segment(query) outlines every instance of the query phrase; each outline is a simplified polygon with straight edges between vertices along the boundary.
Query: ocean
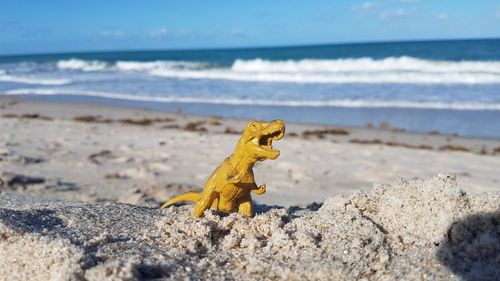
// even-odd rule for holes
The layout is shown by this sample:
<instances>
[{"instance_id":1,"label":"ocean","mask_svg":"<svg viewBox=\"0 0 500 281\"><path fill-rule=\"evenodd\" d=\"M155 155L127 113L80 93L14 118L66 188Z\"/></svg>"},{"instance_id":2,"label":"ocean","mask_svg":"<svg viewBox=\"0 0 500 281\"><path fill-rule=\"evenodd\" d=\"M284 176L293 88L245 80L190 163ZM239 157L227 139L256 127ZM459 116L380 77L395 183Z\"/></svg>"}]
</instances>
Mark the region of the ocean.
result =
<instances>
[{"instance_id":1,"label":"ocean","mask_svg":"<svg viewBox=\"0 0 500 281\"><path fill-rule=\"evenodd\" d=\"M500 138L500 40L457 40L445 41L393 42L284 47L167 51L136 51L73 53L12 56L0 56L0 95L18 95L39 99L112 104L168 110L182 109L185 113L264 119L279 118L294 122L352 126L364 126L368 123L377 124L387 120L392 126L415 132L438 131L445 134L457 133L462 136Z\"/></svg>"}]
</instances>

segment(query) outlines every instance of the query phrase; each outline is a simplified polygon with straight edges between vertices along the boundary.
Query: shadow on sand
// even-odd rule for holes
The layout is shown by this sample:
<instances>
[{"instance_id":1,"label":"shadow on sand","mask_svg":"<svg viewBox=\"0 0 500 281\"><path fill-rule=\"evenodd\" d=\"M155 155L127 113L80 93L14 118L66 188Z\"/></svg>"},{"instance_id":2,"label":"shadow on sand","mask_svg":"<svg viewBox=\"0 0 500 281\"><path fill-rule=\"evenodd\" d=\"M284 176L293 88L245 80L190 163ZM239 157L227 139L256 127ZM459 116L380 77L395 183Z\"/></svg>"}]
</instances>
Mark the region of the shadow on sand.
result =
<instances>
[{"instance_id":1,"label":"shadow on sand","mask_svg":"<svg viewBox=\"0 0 500 281\"><path fill-rule=\"evenodd\" d=\"M449 227L447 236L442 243L437 253L437 258L455 274L468 281L477 280L500 280L500 208L496 212L490 213L480 213L469 216L461 220L455 222Z\"/></svg>"}]
</instances>

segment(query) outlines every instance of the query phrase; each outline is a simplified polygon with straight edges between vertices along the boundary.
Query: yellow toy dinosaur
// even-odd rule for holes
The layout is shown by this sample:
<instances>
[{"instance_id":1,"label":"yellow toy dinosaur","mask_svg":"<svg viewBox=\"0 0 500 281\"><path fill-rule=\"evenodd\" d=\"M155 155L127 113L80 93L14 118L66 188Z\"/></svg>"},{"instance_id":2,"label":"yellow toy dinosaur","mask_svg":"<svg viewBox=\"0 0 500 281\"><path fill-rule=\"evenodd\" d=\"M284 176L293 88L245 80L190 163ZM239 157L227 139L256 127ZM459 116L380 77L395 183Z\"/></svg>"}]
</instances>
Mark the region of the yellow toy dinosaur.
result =
<instances>
[{"instance_id":1,"label":"yellow toy dinosaur","mask_svg":"<svg viewBox=\"0 0 500 281\"><path fill-rule=\"evenodd\" d=\"M250 217L254 216L253 203L250 194L251 190L258 195L263 195L266 191L266 185L257 186L255 182L252 168L257 161L262 161L268 159L275 160L280 154L279 150L273 149L272 144L272 140L279 140L285 135L285 123L281 120L275 120L270 122L266 122L250 121L245 128L233 154L225 159L221 165L214 171L207 181L201 193L193 192L189 192L176 197L164 203L160 208L164 208L181 201L196 201L192 216L199 217L203 216L204 211L210 207L226 213L236 211L240 214Z\"/></svg>"}]
</instances>

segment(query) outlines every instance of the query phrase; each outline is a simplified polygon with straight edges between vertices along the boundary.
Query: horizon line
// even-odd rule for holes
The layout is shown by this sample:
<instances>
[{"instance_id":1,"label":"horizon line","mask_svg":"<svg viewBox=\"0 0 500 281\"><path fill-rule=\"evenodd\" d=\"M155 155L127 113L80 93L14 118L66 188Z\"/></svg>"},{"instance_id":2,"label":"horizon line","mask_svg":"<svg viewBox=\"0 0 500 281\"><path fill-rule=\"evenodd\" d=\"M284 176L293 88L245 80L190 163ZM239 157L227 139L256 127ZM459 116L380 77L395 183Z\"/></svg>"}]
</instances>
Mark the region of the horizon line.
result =
<instances>
[{"instance_id":1,"label":"horizon line","mask_svg":"<svg viewBox=\"0 0 500 281\"><path fill-rule=\"evenodd\" d=\"M329 43L312 43L284 45L269 45L240 47L213 47L191 48L176 48L168 49L170 48L161 49L155 48L147 49L149 48L139 49L112 49L90 50L53 52L31 53L7 54L0 54L0 58L19 57L44 56L60 55L81 54L106 53L144 52L164 51L165 52L180 52L203 51L224 51L241 50L248 49L246 50L268 49L291 48L316 47L329 46L356 45L384 44L397 43L433 42L471 41L490 41L500 40L500 37L479 37L477 38L452 38L430 39L413 39L391 40L363 41L357 41Z\"/></svg>"}]
</instances>

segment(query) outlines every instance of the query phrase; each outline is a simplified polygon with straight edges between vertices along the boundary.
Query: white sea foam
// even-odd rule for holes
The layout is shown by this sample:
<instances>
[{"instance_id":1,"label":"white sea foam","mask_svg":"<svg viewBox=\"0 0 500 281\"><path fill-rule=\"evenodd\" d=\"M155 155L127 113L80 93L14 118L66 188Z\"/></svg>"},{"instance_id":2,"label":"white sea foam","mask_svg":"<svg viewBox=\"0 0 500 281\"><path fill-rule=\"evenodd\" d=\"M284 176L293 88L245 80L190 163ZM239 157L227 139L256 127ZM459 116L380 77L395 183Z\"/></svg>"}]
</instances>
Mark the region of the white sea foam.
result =
<instances>
[{"instance_id":1,"label":"white sea foam","mask_svg":"<svg viewBox=\"0 0 500 281\"><path fill-rule=\"evenodd\" d=\"M115 69L122 71L150 71L167 69L174 70L199 69L206 68L207 64L205 63L190 62L178 61L156 61L148 62L126 61L116 61Z\"/></svg>"},{"instance_id":2,"label":"white sea foam","mask_svg":"<svg viewBox=\"0 0 500 281\"><path fill-rule=\"evenodd\" d=\"M0 81L27 84L49 85L63 85L71 83L72 81L68 79L54 79L35 77L16 76L12 75L5 74L5 72L0 72Z\"/></svg>"},{"instance_id":3,"label":"white sea foam","mask_svg":"<svg viewBox=\"0 0 500 281\"><path fill-rule=\"evenodd\" d=\"M176 71L163 69L150 71L152 75L172 78L195 79L219 79L241 81L275 82L294 83L329 83L333 84L350 83L364 83L377 84L384 83L407 84L491 84L500 83L500 74L455 73L447 73L443 74L427 73L393 72L365 73L284 73L268 72L240 73L222 70L190 71Z\"/></svg>"},{"instance_id":4,"label":"white sea foam","mask_svg":"<svg viewBox=\"0 0 500 281\"><path fill-rule=\"evenodd\" d=\"M60 69L78 70L85 71L99 71L104 70L107 68L107 64L105 62L94 60L90 61L77 59L70 59L68 60L61 60L57 62L57 67Z\"/></svg>"},{"instance_id":5,"label":"white sea foam","mask_svg":"<svg viewBox=\"0 0 500 281\"><path fill-rule=\"evenodd\" d=\"M118 70L125 71L149 71L160 68L168 68L167 62L156 61L150 62L144 62L124 61L119 61L116 63L116 67Z\"/></svg>"},{"instance_id":6,"label":"white sea foam","mask_svg":"<svg viewBox=\"0 0 500 281\"><path fill-rule=\"evenodd\" d=\"M236 60L231 66L225 67L220 66L216 67L205 62L159 61L144 62L134 61L118 61L113 66L100 61L86 61L74 59L59 61L57 66L61 69L69 69L87 71L99 71L138 72L160 77L187 79L215 79L244 81L299 83L365 83L428 84L500 84L500 61L440 61L419 59L405 56L403 57L391 57L378 60L369 58L318 60L308 59L298 60L272 61L259 59L247 60Z\"/></svg>"},{"instance_id":7,"label":"white sea foam","mask_svg":"<svg viewBox=\"0 0 500 281\"><path fill-rule=\"evenodd\" d=\"M391 83L424 84L489 84L500 83L500 62L494 61L490 62L468 61L455 62L449 61L436 61L424 60L408 57L375 60L370 58L329 60L269 61L259 59L251 60L236 60L230 69L206 69L202 71L175 71L171 69L158 69L151 71L151 74L166 77L205 79L222 79L244 81L307 83Z\"/></svg>"},{"instance_id":8,"label":"white sea foam","mask_svg":"<svg viewBox=\"0 0 500 281\"><path fill-rule=\"evenodd\" d=\"M57 68L62 69L79 70L87 72L96 71L123 71L127 72L131 71L140 72L147 72L160 69L182 70L189 69L198 69L206 67L206 63L189 62L179 61L147 61L143 62L139 61L118 61L114 64L109 64L103 61L95 60L88 61L77 59L70 59L68 60L59 60L57 63Z\"/></svg>"},{"instance_id":9,"label":"white sea foam","mask_svg":"<svg viewBox=\"0 0 500 281\"><path fill-rule=\"evenodd\" d=\"M500 103L454 103L432 102L396 101L356 100L343 99L335 100L266 100L260 99L256 100L229 98L200 98L167 96L142 96L126 94L84 90L68 89L16 89L3 92L6 95L71 95L88 96L136 101L155 102L203 103L212 104L245 105L275 106L306 107L338 107L361 108L406 108L429 109L477 110L491 110L500 111Z\"/></svg>"},{"instance_id":10,"label":"white sea foam","mask_svg":"<svg viewBox=\"0 0 500 281\"><path fill-rule=\"evenodd\" d=\"M411 72L434 73L479 73L500 74L500 61L445 61L425 60L405 56L401 57L389 57L384 59L378 60L370 58L346 59L324 60L303 60L271 61L259 59L251 60L236 60L232 66L232 70L238 72L250 72L293 73L349 73L382 72Z\"/></svg>"}]
</instances>

